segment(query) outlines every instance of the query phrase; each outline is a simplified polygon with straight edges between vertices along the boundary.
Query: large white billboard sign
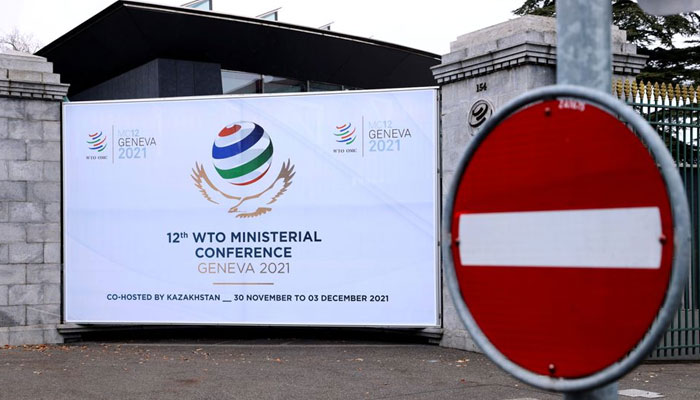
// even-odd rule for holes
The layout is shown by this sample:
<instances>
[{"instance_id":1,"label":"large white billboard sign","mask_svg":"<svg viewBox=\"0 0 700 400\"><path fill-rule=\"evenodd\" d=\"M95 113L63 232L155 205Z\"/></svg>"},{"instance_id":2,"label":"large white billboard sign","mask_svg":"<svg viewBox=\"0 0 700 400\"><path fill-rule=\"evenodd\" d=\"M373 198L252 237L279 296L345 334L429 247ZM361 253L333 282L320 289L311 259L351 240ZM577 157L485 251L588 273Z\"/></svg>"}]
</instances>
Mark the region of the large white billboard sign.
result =
<instances>
[{"instance_id":1,"label":"large white billboard sign","mask_svg":"<svg viewBox=\"0 0 700 400\"><path fill-rule=\"evenodd\" d=\"M437 207L437 116L436 89L419 89L315 94L119 102L65 103L63 111L65 318L68 323L104 323L271 324L349 326L434 326L438 324Z\"/></svg>"}]
</instances>

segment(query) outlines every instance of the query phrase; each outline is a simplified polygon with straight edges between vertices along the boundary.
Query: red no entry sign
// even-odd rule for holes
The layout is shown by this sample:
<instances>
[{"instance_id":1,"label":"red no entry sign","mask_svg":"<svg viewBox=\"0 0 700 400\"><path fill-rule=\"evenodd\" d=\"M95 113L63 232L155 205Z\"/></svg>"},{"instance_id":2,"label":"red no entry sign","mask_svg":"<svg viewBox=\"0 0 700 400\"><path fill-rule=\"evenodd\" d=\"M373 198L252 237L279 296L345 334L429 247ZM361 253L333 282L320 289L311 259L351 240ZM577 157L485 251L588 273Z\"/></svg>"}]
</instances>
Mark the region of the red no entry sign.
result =
<instances>
[{"instance_id":1,"label":"red no entry sign","mask_svg":"<svg viewBox=\"0 0 700 400\"><path fill-rule=\"evenodd\" d=\"M445 225L450 238L445 256L451 260L448 276L456 281L454 297L463 303L467 325L474 337L497 362L548 383L553 378L582 382L603 372L599 380L611 380L610 372L641 344L663 308L674 302L667 294L675 270L680 241L687 241L687 233L675 230L679 210L685 203L682 188L666 189L681 182L655 132L648 142L633 132L627 124L638 123L628 109L614 110L615 103L601 104L589 98L602 95L589 91L554 95L552 88L518 103L493 118L468 149L453 190ZM623 112L631 119L621 123L616 116ZM670 165L670 173L656 164Z\"/></svg>"}]
</instances>

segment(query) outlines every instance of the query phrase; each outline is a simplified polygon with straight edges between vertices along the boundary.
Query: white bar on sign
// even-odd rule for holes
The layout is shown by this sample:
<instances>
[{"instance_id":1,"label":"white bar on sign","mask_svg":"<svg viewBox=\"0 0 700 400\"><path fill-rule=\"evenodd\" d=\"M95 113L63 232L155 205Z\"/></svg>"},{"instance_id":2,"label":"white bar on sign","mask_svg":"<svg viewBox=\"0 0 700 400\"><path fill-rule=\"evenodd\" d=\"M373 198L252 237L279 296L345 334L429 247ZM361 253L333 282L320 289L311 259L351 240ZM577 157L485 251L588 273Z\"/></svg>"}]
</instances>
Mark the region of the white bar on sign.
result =
<instances>
[{"instance_id":1,"label":"white bar on sign","mask_svg":"<svg viewBox=\"0 0 700 400\"><path fill-rule=\"evenodd\" d=\"M459 220L459 252L462 266L526 266L549 267L630 268L656 269L660 267L662 250L660 213L658 207L637 207L631 208L593 209L554 211L516 212L461 214Z\"/></svg>"}]
</instances>

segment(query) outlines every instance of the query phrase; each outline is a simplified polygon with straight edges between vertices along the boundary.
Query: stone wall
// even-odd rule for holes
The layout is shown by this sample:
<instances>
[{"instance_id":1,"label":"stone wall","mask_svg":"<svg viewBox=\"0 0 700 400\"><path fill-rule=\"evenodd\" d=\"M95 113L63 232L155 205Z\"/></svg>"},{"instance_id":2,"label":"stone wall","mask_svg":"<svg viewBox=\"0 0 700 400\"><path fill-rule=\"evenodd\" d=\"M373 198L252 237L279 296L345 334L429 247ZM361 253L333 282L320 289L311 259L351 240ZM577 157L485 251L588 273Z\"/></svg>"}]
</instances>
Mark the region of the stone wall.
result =
<instances>
[{"instance_id":1,"label":"stone wall","mask_svg":"<svg viewBox=\"0 0 700 400\"><path fill-rule=\"evenodd\" d=\"M0 51L0 345L11 344L57 343L63 341L55 328L61 321L61 103L69 86L61 83L58 75L52 73L52 66L44 58L16 52Z\"/></svg>"},{"instance_id":2,"label":"stone wall","mask_svg":"<svg viewBox=\"0 0 700 400\"><path fill-rule=\"evenodd\" d=\"M451 44L451 52L443 56L441 65L433 67L433 73L441 88L441 148L442 200L443 208L458 165L467 145L480 127L470 125L470 115L479 100L488 103L492 110L497 110L513 98L535 88L555 84L556 78L556 19L537 16L525 16L461 36ZM614 26L612 32L613 72L615 78L630 78L635 76L646 63L646 56L637 55L635 46L626 42L626 32ZM478 351L457 315L447 287L443 283L443 334L441 345L469 350Z\"/></svg>"}]
</instances>

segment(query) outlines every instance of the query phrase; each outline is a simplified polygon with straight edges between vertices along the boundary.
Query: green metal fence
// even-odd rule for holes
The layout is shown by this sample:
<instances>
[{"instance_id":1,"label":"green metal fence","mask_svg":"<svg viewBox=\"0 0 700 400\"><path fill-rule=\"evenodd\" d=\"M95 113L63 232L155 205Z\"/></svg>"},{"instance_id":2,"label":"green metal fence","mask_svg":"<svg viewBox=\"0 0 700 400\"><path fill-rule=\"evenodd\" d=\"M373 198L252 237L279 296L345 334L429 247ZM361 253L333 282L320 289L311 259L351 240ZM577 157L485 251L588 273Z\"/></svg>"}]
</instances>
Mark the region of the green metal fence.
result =
<instances>
[{"instance_id":1,"label":"green metal fence","mask_svg":"<svg viewBox=\"0 0 700 400\"><path fill-rule=\"evenodd\" d=\"M690 210L692 250L688 284L685 289L681 305L672 324L652 355L651 359L700 359L700 270L699 250L700 246L700 237L698 230L700 223L700 200L698 196L700 185L699 165L700 135L700 88L642 83L631 81L616 81L613 86L614 94L638 111L657 131L666 144L675 161L685 185Z\"/></svg>"}]
</instances>

